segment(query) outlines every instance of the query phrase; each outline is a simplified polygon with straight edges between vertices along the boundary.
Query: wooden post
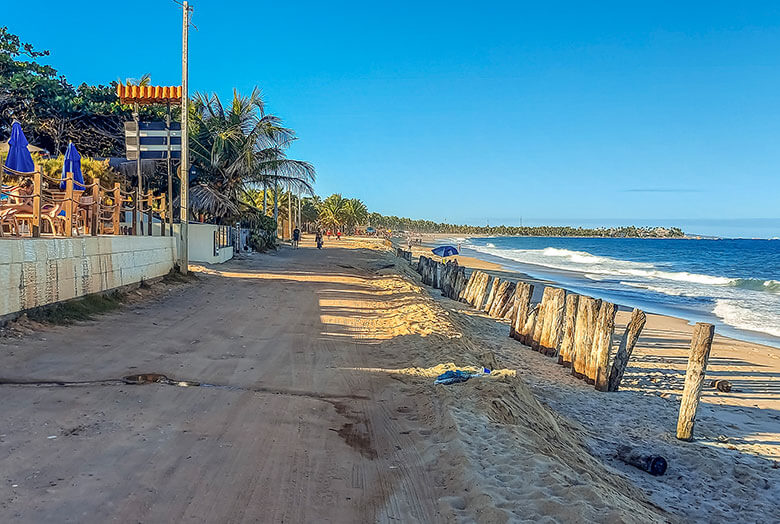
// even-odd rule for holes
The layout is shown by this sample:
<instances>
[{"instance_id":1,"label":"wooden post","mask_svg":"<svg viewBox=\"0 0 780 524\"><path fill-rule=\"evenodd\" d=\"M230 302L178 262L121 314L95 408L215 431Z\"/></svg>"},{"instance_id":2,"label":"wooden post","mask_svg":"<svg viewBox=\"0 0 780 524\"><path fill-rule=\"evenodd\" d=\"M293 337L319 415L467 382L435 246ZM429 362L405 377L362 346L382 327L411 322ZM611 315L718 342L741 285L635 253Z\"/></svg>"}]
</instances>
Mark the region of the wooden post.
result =
<instances>
[{"instance_id":1,"label":"wooden post","mask_svg":"<svg viewBox=\"0 0 780 524\"><path fill-rule=\"evenodd\" d=\"M503 319L508 320L512 318L513 312L515 305L514 296L515 298L517 287L515 283L510 283L509 289L508 289L505 297L504 304L499 312L497 316L499 319Z\"/></svg>"},{"instance_id":2,"label":"wooden post","mask_svg":"<svg viewBox=\"0 0 780 524\"><path fill-rule=\"evenodd\" d=\"M467 282L465 274L465 268L461 266L458 271L458 280L456 288L456 296L453 297L454 299L459 301L463 301L463 296L465 292L465 287L467 286Z\"/></svg>"},{"instance_id":3,"label":"wooden post","mask_svg":"<svg viewBox=\"0 0 780 524\"><path fill-rule=\"evenodd\" d=\"M463 291L461 300L464 302L468 302L468 298L475 283L477 274L477 270L472 270L466 283L465 287Z\"/></svg>"},{"instance_id":4,"label":"wooden post","mask_svg":"<svg viewBox=\"0 0 780 524\"><path fill-rule=\"evenodd\" d=\"M539 351L540 349L540 344L546 316L547 309L553 289L551 286L545 286L541 300L538 306L538 311L533 331L529 334L531 335L530 345L534 350Z\"/></svg>"},{"instance_id":5,"label":"wooden post","mask_svg":"<svg viewBox=\"0 0 780 524\"><path fill-rule=\"evenodd\" d=\"M578 301L574 340L574 349L572 357L572 374L578 378L583 378L588 360L588 356L592 343L592 335L595 324L595 315L597 308L596 299L586 296L581 296Z\"/></svg>"},{"instance_id":6,"label":"wooden post","mask_svg":"<svg viewBox=\"0 0 780 524\"><path fill-rule=\"evenodd\" d=\"M466 301L468 304L473 306L475 302L475 298L477 293L477 289L481 281L482 277L482 272L478 270L473 270L472 275L473 281L468 292L466 296Z\"/></svg>"},{"instance_id":7,"label":"wooden post","mask_svg":"<svg viewBox=\"0 0 780 524\"><path fill-rule=\"evenodd\" d=\"M509 294L513 289L513 284L508 281L502 281L498 288L492 305L488 313L492 318L500 318L500 314L505 304Z\"/></svg>"},{"instance_id":8,"label":"wooden post","mask_svg":"<svg viewBox=\"0 0 780 524\"><path fill-rule=\"evenodd\" d=\"M101 190L99 179L95 179L93 182L92 193L91 216L90 225L90 232L91 236L97 236L98 232L98 223L100 210Z\"/></svg>"},{"instance_id":9,"label":"wooden post","mask_svg":"<svg viewBox=\"0 0 780 524\"><path fill-rule=\"evenodd\" d=\"M534 331L539 312L539 306L538 304L532 308L527 315L525 323L523 327L523 336L522 343L527 346L531 347L532 341L532 334Z\"/></svg>"},{"instance_id":10,"label":"wooden post","mask_svg":"<svg viewBox=\"0 0 780 524\"><path fill-rule=\"evenodd\" d=\"M31 237L40 237L40 223L42 195L42 175L40 171L36 171L33 176L33 199L32 197L33 216L31 229Z\"/></svg>"},{"instance_id":11,"label":"wooden post","mask_svg":"<svg viewBox=\"0 0 780 524\"><path fill-rule=\"evenodd\" d=\"M489 313L495 299L497 291L501 283L500 279L497 277L493 277L491 283L489 286L489 291L487 295L487 298L482 309L484 312Z\"/></svg>"},{"instance_id":12,"label":"wooden post","mask_svg":"<svg viewBox=\"0 0 780 524\"><path fill-rule=\"evenodd\" d=\"M533 294L534 287L532 284L524 282L518 282L515 297L517 306L513 323L513 329L510 327L510 336L522 342L524 339L525 334L523 330L530 311L530 301Z\"/></svg>"},{"instance_id":13,"label":"wooden post","mask_svg":"<svg viewBox=\"0 0 780 524\"><path fill-rule=\"evenodd\" d=\"M615 326L615 317L618 307L614 304L606 301L601 304L599 329L596 333L594 339L594 345L596 349L594 357L593 370L595 385L596 389L603 392L608 390L609 374L609 362Z\"/></svg>"},{"instance_id":14,"label":"wooden post","mask_svg":"<svg viewBox=\"0 0 780 524\"><path fill-rule=\"evenodd\" d=\"M132 218L133 224L132 222L131 233L134 236L138 234L138 218L139 204L138 191L133 198Z\"/></svg>"},{"instance_id":15,"label":"wooden post","mask_svg":"<svg viewBox=\"0 0 780 524\"><path fill-rule=\"evenodd\" d=\"M147 232L148 236L152 236L153 233L152 226L153 210L152 212L153 204L153 194L151 189L147 195L147 207L148 205L147 214L147 219L148 223L147 228Z\"/></svg>"},{"instance_id":16,"label":"wooden post","mask_svg":"<svg viewBox=\"0 0 780 524\"><path fill-rule=\"evenodd\" d=\"M64 204L65 216L65 231L64 233L66 237L72 237L73 215L73 198L74 194L73 185L73 173L69 172L66 175L66 187Z\"/></svg>"},{"instance_id":17,"label":"wooden post","mask_svg":"<svg viewBox=\"0 0 780 524\"><path fill-rule=\"evenodd\" d=\"M164 192L161 196L161 205L160 209L161 221L161 236L166 236L166 222L168 219L168 209L166 205L166 195Z\"/></svg>"},{"instance_id":18,"label":"wooden post","mask_svg":"<svg viewBox=\"0 0 780 524\"><path fill-rule=\"evenodd\" d=\"M610 374L608 384L608 391L613 392L618 391L624 373L633 350L641 332L646 322L646 316L644 312L638 309L634 309L632 313L631 318L626 328L614 360Z\"/></svg>"},{"instance_id":19,"label":"wooden post","mask_svg":"<svg viewBox=\"0 0 780 524\"><path fill-rule=\"evenodd\" d=\"M706 323L697 323L694 328L683 393L680 408L677 426L677 438L686 441L691 441L693 436L695 417L705 376L714 335L714 325Z\"/></svg>"},{"instance_id":20,"label":"wooden post","mask_svg":"<svg viewBox=\"0 0 780 524\"><path fill-rule=\"evenodd\" d=\"M589 317L589 335L590 345L585 347L584 376L584 380L589 384L594 384L594 377L592 363L595 358L593 340L594 342L597 327L599 322L599 313L601 309L602 299L595 299L593 309L592 316Z\"/></svg>"},{"instance_id":21,"label":"wooden post","mask_svg":"<svg viewBox=\"0 0 780 524\"><path fill-rule=\"evenodd\" d=\"M558 363L566 367L571 367L577 310L579 295L571 293L566 296L565 305L565 318L563 332L558 359Z\"/></svg>"},{"instance_id":22,"label":"wooden post","mask_svg":"<svg viewBox=\"0 0 780 524\"><path fill-rule=\"evenodd\" d=\"M477 296L476 295L474 307L479 310L482 309L486 296L491 276L483 272L481 278Z\"/></svg>"},{"instance_id":23,"label":"wooden post","mask_svg":"<svg viewBox=\"0 0 780 524\"><path fill-rule=\"evenodd\" d=\"M564 316L566 291L562 289L556 288L550 288L551 290L547 305L545 309L545 321L542 332L540 343L540 351L549 356L555 356L558 351L561 335Z\"/></svg>"},{"instance_id":24,"label":"wooden post","mask_svg":"<svg viewBox=\"0 0 780 524\"><path fill-rule=\"evenodd\" d=\"M114 184L113 194L114 208L112 214L112 230L114 235L120 235L119 227L120 229L120 216L122 209L123 202L122 199L120 184L118 182Z\"/></svg>"}]
</instances>

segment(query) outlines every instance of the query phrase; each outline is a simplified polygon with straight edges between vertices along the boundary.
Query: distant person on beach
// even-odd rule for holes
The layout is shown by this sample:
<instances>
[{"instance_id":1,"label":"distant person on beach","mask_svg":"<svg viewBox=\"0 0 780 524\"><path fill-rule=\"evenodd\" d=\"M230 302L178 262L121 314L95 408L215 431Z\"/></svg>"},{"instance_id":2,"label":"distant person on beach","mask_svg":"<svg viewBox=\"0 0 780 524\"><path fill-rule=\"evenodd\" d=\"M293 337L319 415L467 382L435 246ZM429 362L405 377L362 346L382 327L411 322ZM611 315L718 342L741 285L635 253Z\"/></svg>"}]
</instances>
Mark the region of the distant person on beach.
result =
<instances>
[{"instance_id":1,"label":"distant person on beach","mask_svg":"<svg viewBox=\"0 0 780 524\"><path fill-rule=\"evenodd\" d=\"M301 233L299 228L297 226L293 231L292 243L294 248L294 249L298 249L300 238Z\"/></svg>"},{"instance_id":2,"label":"distant person on beach","mask_svg":"<svg viewBox=\"0 0 780 524\"><path fill-rule=\"evenodd\" d=\"M339 229L336 233L337 240L340 240L341 237L341 233L342 234L340 230Z\"/></svg>"},{"instance_id":3,"label":"distant person on beach","mask_svg":"<svg viewBox=\"0 0 780 524\"><path fill-rule=\"evenodd\" d=\"M323 238L322 234L320 230L317 230L315 237L316 245L318 249L322 249L323 242Z\"/></svg>"}]
</instances>

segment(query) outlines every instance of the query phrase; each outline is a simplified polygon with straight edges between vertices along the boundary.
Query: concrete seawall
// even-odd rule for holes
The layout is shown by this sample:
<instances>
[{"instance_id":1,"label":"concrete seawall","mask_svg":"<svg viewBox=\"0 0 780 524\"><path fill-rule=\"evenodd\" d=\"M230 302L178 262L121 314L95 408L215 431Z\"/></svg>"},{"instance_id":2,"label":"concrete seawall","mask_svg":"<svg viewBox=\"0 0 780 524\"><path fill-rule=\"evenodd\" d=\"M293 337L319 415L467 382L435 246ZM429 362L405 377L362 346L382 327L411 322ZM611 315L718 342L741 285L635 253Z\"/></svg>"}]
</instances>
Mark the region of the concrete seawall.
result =
<instances>
[{"instance_id":1,"label":"concrete seawall","mask_svg":"<svg viewBox=\"0 0 780 524\"><path fill-rule=\"evenodd\" d=\"M61 238L25 238L0 240L0 317L24 310L112 289L165 275L172 269L176 260L176 240L171 237L100 236L96 237Z\"/></svg>"}]
</instances>

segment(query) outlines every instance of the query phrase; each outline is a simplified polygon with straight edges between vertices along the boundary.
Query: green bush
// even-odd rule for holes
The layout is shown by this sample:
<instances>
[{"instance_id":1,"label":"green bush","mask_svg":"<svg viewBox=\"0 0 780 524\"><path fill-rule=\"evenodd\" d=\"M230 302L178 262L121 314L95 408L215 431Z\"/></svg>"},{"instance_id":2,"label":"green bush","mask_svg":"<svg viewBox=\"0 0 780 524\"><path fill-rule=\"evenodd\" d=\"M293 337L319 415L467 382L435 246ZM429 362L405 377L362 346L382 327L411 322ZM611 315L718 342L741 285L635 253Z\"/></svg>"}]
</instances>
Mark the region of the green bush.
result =
<instances>
[{"instance_id":1,"label":"green bush","mask_svg":"<svg viewBox=\"0 0 780 524\"><path fill-rule=\"evenodd\" d=\"M263 252L270 250L275 250L277 246L276 223L272 217L264 216L260 216L253 220L252 229L249 238L249 245L254 251Z\"/></svg>"}]
</instances>

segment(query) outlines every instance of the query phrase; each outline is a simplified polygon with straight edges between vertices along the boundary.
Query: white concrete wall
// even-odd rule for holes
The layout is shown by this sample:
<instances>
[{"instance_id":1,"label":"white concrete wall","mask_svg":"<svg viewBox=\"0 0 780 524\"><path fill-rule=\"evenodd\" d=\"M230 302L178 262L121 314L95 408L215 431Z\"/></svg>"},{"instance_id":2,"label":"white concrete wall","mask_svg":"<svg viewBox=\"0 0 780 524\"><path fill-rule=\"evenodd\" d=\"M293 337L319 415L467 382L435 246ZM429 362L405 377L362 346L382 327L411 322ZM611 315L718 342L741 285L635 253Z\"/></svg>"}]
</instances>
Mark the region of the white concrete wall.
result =
<instances>
[{"instance_id":1,"label":"white concrete wall","mask_svg":"<svg viewBox=\"0 0 780 524\"><path fill-rule=\"evenodd\" d=\"M97 236L68 238L0 238L0 317L19 311L112 289L165 275L172 269L177 257L175 237Z\"/></svg>"},{"instance_id":2,"label":"white concrete wall","mask_svg":"<svg viewBox=\"0 0 780 524\"><path fill-rule=\"evenodd\" d=\"M220 226L209 224L200 224L190 223L188 226L188 234L189 258L190 262L199 262L213 264L222 263L233 258L233 246L220 248L218 257L214 255L214 234Z\"/></svg>"}]
</instances>

